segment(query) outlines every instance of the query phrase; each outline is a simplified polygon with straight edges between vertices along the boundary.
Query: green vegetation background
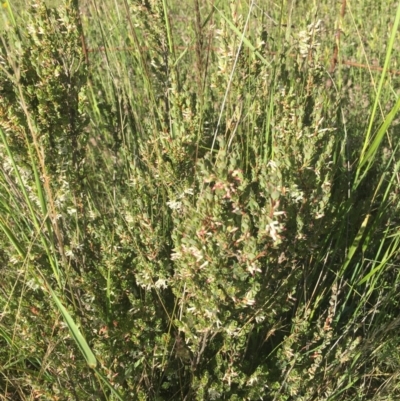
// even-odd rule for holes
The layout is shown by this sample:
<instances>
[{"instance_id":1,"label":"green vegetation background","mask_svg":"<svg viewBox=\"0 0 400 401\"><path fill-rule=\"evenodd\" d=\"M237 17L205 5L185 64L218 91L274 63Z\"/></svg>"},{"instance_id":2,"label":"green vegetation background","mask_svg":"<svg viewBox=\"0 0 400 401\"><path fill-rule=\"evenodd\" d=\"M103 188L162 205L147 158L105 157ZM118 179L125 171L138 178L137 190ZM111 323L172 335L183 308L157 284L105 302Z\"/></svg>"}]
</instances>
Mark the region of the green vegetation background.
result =
<instances>
[{"instance_id":1,"label":"green vegetation background","mask_svg":"<svg viewBox=\"0 0 400 401\"><path fill-rule=\"evenodd\" d=\"M399 148L398 91L400 6L391 0L321 1L113 0L89 1L68 0L57 2L2 2L0 54L0 400L330 400L395 400L400 398L399 272Z\"/></svg>"}]
</instances>

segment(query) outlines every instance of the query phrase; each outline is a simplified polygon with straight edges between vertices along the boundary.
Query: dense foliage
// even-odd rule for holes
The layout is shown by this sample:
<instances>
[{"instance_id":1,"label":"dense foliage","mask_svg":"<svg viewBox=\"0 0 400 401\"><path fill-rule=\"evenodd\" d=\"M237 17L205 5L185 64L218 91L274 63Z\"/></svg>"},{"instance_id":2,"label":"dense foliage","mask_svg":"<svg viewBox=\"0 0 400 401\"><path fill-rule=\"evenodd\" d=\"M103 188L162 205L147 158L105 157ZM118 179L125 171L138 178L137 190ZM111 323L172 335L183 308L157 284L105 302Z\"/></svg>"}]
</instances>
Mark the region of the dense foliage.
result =
<instances>
[{"instance_id":1,"label":"dense foliage","mask_svg":"<svg viewBox=\"0 0 400 401\"><path fill-rule=\"evenodd\" d=\"M377 73L340 66L328 73L334 33L319 19L326 10L320 5L282 5L270 15L264 6L243 2L210 3L126 0L120 5L104 2L66 0L56 9L36 0L16 19L9 4L4 2L0 49L0 256L0 393L3 400L352 400L356 399L393 400L400 396L399 269L398 130L396 116L400 104L387 71L400 14L383 35L385 71ZM366 1L358 12L381 13L378 2ZM369 43L371 57L378 57L382 46L374 46L378 31ZM356 56L352 44L343 47L343 53ZM336 25L346 24L344 12L337 14ZM380 81L375 92L369 87L369 80ZM190 14L182 23L181 13Z\"/></svg>"}]
</instances>

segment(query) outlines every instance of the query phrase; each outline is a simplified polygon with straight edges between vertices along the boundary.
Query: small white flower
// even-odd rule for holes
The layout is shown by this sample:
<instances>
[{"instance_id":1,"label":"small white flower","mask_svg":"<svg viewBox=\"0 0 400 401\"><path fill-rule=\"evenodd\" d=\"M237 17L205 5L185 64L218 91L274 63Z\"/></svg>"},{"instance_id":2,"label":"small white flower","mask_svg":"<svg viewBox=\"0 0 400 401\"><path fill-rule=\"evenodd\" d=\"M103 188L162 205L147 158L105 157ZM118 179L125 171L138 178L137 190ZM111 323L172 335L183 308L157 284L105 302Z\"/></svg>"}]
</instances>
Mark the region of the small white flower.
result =
<instances>
[{"instance_id":1,"label":"small white flower","mask_svg":"<svg viewBox=\"0 0 400 401\"><path fill-rule=\"evenodd\" d=\"M176 201L168 201L167 204L170 208L170 209L180 211L182 207L182 202Z\"/></svg>"},{"instance_id":2,"label":"small white flower","mask_svg":"<svg viewBox=\"0 0 400 401\"><path fill-rule=\"evenodd\" d=\"M258 378L257 376L253 376L247 381L247 385L249 386L253 385L253 384L258 382Z\"/></svg>"},{"instance_id":3,"label":"small white flower","mask_svg":"<svg viewBox=\"0 0 400 401\"><path fill-rule=\"evenodd\" d=\"M273 221L266 226L266 230L269 234L275 243L276 242L280 239L279 233L278 235L279 227L279 222L277 221Z\"/></svg>"},{"instance_id":4,"label":"small white flower","mask_svg":"<svg viewBox=\"0 0 400 401\"><path fill-rule=\"evenodd\" d=\"M70 215L76 214L77 210L76 208L67 208L67 213Z\"/></svg>"},{"instance_id":5,"label":"small white flower","mask_svg":"<svg viewBox=\"0 0 400 401\"><path fill-rule=\"evenodd\" d=\"M72 249L68 250L65 252L65 256L73 258L74 256L74 254L72 250L70 250Z\"/></svg>"},{"instance_id":6,"label":"small white flower","mask_svg":"<svg viewBox=\"0 0 400 401\"><path fill-rule=\"evenodd\" d=\"M34 291L35 291L41 287L37 284L37 282L32 279L26 282L28 283L26 283L27 287L28 287Z\"/></svg>"},{"instance_id":7,"label":"small white flower","mask_svg":"<svg viewBox=\"0 0 400 401\"><path fill-rule=\"evenodd\" d=\"M264 321L265 320L265 316L260 314L259 314L255 316L255 319L257 323L260 323Z\"/></svg>"},{"instance_id":8,"label":"small white flower","mask_svg":"<svg viewBox=\"0 0 400 401\"><path fill-rule=\"evenodd\" d=\"M209 388L208 391L208 395L209 393L210 400L216 400L220 399L221 395L219 392L212 388Z\"/></svg>"},{"instance_id":9,"label":"small white flower","mask_svg":"<svg viewBox=\"0 0 400 401\"><path fill-rule=\"evenodd\" d=\"M171 256L171 260L177 260L181 259L182 254L180 252L176 251L172 253Z\"/></svg>"},{"instance_id":10,"label":"small white flower","mask_svg":"<svg viewBox=\"0 0 400 401\"><path fill-rule=\"evenodd\" d=\"M262 272L262 271L256 264L252 263L251 265L247 266L247 269L246 270L252 275L253 275L257 272Z\"/></svg>"},{"instance_id":11,"label":"small white flower","mask_svg":"<svg viewBox=\"0 0 400 401\"><path fill-rule=\"evenodd\" d=\"M167 280L165 279L159 278L155 283L155 287L159 289L163 289L167 288Z\"/></svg>"}]
</instances>

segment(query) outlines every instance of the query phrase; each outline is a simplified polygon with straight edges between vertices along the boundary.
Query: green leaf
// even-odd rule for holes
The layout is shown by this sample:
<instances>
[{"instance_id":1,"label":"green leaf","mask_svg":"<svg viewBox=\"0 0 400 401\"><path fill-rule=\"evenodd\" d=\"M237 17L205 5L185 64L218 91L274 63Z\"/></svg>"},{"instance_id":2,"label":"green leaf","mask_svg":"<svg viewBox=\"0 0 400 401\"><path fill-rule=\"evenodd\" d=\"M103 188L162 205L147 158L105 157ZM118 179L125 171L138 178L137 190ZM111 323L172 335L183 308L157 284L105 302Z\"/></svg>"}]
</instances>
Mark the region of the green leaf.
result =
<instances>
[{"instance_id":1,"label":"green leaf","mask_svg":"<svg viewBox=\"0 0 400 401\"><path fill-rule=\"evenodd\" d=\"M55 293L51 288L49 288L52 296L56 304L64 318L75 341L86 360L89 367L93 369L97 366L97 362L96 358L82 334L69 313Z\"/></svg>"}]
</instances>

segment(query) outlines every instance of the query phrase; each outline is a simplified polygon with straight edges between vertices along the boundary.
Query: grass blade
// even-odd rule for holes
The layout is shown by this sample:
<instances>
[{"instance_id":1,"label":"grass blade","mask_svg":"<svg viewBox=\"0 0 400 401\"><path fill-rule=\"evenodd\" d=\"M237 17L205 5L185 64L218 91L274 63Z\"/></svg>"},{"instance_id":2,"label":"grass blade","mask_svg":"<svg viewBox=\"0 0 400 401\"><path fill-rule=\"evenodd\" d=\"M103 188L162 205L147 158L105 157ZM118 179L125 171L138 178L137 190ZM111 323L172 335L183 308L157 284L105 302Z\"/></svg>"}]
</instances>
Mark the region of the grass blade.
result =
<instances>
[{"instance_id":1,"label":"grass blade","mask_svg":"<svg viewBox=\"0 0 400 401\"><path fill-rule=\"evenodd\" d=\"M50 292L57 306L64 318L69 328L70 332L79 348L82 354L86 360L89 367L93 369L97 367L97 362L96 358L82 334L69 313L62 303L53 290L49 287Z\"/></svg>"},{"instance_id":2,"label":"grass blade","mask_svg":"<svg viewBox=\"0 0 400 401\"><path fill-rule=\"evenodd\" d=\"M356 175L355 186L362 180L358 180L361 168L364 166L367 161L371 159L382 140L383 136L394 117L390 118L393 112L399 111L399 99L396 104L385 120L385 121L371 145L370 144L370 139L371 133L383 86L388 69L392 54L393 47L395 42L396 36L400 22L400 3L397 8L396 17L392 28L387 50L385 61L378 87L370 118L368 127L360 157ZM370 163L367 169L368 170Z\"/></svg>"}]
</instances>

